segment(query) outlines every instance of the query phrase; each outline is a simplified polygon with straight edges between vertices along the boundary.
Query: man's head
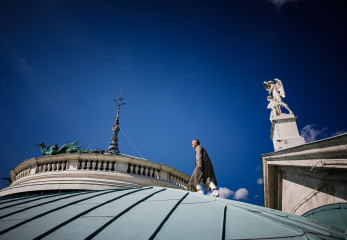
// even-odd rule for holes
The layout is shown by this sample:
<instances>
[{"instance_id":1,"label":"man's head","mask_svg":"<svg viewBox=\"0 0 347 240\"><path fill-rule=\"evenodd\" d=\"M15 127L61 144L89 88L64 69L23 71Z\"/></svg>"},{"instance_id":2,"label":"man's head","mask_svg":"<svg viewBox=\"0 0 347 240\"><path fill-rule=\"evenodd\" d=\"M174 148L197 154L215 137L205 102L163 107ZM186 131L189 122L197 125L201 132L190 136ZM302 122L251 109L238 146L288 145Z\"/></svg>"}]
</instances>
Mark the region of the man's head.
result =
<instances>
[{"instance_id":1,"label":"man's head","mask_svg":"<svg viewBox=\"0 0 347 240\"><path fill-rule=\"evenodd\" d=\"M192 142L192 148L195 149L196 149L197 146L200 145L200 141L198 139L194 139Z\"/></svg>"}]
</instances>

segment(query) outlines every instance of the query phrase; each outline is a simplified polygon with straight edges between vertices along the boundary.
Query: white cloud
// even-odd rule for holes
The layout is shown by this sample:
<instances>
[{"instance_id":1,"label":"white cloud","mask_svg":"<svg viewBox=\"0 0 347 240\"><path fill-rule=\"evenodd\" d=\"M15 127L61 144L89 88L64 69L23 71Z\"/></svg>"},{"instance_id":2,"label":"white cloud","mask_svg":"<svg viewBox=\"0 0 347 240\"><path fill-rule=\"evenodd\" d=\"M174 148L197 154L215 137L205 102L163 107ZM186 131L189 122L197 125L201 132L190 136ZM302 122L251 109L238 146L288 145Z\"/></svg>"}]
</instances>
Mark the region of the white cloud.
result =
<instances>
[{"instance_id":1,"label":"white cloud","mask_svg":"<svg viewBox=\"0 0 347 240\"><path fill-rule=\"evenodd\" d=\"M245 188L240 188L235 192L225 187L220 187L218 190L220 199L221 198L226 198L224 199L231 197L229 196L233 196L234 199L239 200L248 200L249 193L247 189ZM212 193L213 192L209 192L205 195L211 195ZM256 195L255 198L258 198L259 196L260 195Z\"/></svg>"},{"instance_id":2,"label":"white cloud","mask_svg":"<svg viewBox=\"0 0 347 240\"><path fill-rule=\"evenodd\" d=\"M220 187L218 191L219 193L219 197L223 198L227 198L234 194L234 191L232 191L229 189L224 187Z\"/></svg>"},{"instance_id":3,"label":"white cloud","mask_svg":"<svg viewBox=\"0 0 347 240\"><path fill-rule=\"evenodd\" d=\"M246 200L248 199L248 194L249 194L247 189L245 188L239 188L235 193L234 195L234 199L239 200L241 199Z\"/></svg>"},{"instance_id":4,"label":"white cloud","mask_svg":"<svg viewBox=\"0 0 347 240\"><path fill-rule=\"evenodd\" d=\"M254 199L260 198L259 197L259 195L257 193L254 197Z\"/></svg>"},{"instance_id":5,"label":"white cloud","mask_svg":"<svg viewBox=\"0 0 347 240\"><path fill-rule=\"evenodd\" d=\"M311 124L307 125L301 129L300 134L303 138L304 137L306 142L311 142L317 140L317 137L322 135L324 136L327 129L328 128L324 128L320 130L316 129L314 129L315 125L316 124Z\"/></svg>"},{"instance_id":6,"label":"white cloud","mask_svg":"<svg viewBox=\"0 0 347 240\"><path fill-rule=\"evenodd\" d=\"M338 131L337 131L330 136L334 137L333 136L341 135L347 133L347 131L345 130L340 130Z\"/></svg>"},{"instance_id":7,"label":"white cloud","mask_svg":"<svg viewBox=\"0 0 347 240\"><path fill-rule=\"evenodd\" d=\"M268 0L268 2L269 2L276 6L277 9L281 8L283 5L288 3L300 1L298 0Z\"/></svg>"},{"instance_id":8,"label":"white cloud","mask_svg":"<svg viewBox=\"0 0 347 240\"><path fill-rule=\"evenodd\" d=\"M221 187L218 190L220 199L221 198L225 198L225 199L233 195L234 193L235 192L225 187ZM212 193L213 192L208 192L207 195L211 195Z\"/></svg>"},{"instance_id":9,"label":"white cloud","mask_svg":"<svg viewBox=\"0 0 347 240\"><path fill-rule=\"evenodd\" d=\"M256 171L259 171L261 169L261 165L259 165L256 167Z\"/></svg>"},{"instance_id":10,"label":"white cloud","mask_svg":"<svg viewBox=\"0 0 347 240\"><path fill-rule=\"evenodd\" d=\"M306 142L310 142L315 141L321 139L325 137L331 137L347 133L347 131L345 130L339 130L335 132L329 133L328 132L328 128L316 129L315 128L316 125L314 124L311 124L307 125L301 129L300 134L303 138L304 137Z\"/></svg>"},{"instance_id":11,"label":"white cloud","mask_svg":"<svg viewBox=\"0 0 347 240\"><path fill-rule=\"evenodd\" d=\"M257 184L263 184L263 180L264 179L260 178L256 180Z\"/></svg>"}]
</instances>

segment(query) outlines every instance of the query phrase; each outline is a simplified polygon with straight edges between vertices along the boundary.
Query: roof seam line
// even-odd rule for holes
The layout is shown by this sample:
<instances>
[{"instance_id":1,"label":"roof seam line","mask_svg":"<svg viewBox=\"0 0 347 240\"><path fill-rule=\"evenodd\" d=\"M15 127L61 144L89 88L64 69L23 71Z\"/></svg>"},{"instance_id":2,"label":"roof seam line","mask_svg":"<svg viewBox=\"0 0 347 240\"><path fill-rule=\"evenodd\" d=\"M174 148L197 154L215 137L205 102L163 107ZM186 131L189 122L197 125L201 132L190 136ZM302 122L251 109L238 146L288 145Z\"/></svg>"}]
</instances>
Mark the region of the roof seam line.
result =
<instances>
[{"instance_id":1,"label":"roof seam line","mask_svg":"<svg viewBox=\"0 0 347 240\"><path fill-rule=\"evenodd\" d=\"M148 188L144 188L138 189L134 191L129 192L122 195L109 200L105 202L91 208L65 221L54 227L42 234L34 238L34 240L36 240L41 239L57 230L67 224L84 215L98 208L114 201L131 194L137 192L144 190L147 190L152 188L154 187L150 187Z\"/></svg>"},{"instance_id":2,"label":"roof seam line","mask_svg":"<svg viewBox=\"0 0 347 240\"><path fill-rule=\"evenodd\" d=\"M75 201L57 208L51 210L35 216L31 218L17 224L13 226L8 228L1 231L0 234L1 235L9 231L27 223L36 219L40 217L44 216L48 214L64 208L77 203L93 198L101 195L108 194L108 193L117 191L118 190L114 190L110 191L104 192L100 194L99 194L83 199Z\"/></svg>"},{"instance_id":3,"label":"roof seam line","mask_svg":"<svg viewBox=\"0 0 347 240\"><path fill-rule=\"evenodd\" d=\"M292 219L288 219L287 217L289 216L286 216L286 218L275 216L268 215L271 213L260 211L260 213L257 213L257 215L271 221L272 222L276 224L278 224L291 229L295 231L299 231L305 233L309 228L313 228L318 232L323 231L327 231L321 228L316 225L313 225L308 223L304 223L305 225L299 225L298 223L294 223ZM237 206L241 209L246 210L244 211L249 211L248 208L247 208L243 206ZM228 204L230 205L235 207L235 205L233 204ZM301 223L303 224L303 222L299 222Z\"/></svg>"},{"instance_id":4,"label":"roof seam line","mask_svg":"<svg viewBox=\"0 0 347 240\"><path fill-rule=\"evenodd\" d=\"M108 226L115 221L120 217L126 213L139 204L153 196L158 193L167 190L164 188L151 194L147 196L136 202L127 208L111 219L106 223L100 227L88 236L84 239L86 240L89 240L93 238L97 235Z\"/></svg>"},{"instance_id":5,"label":"roof seam line","mask_svg":"<svg viewBox=\"0 0 347 240\"><path fill-rule=\"evenodd\" d=\"M27 203L34 201L35 201L48 198L54 197L65 194L69 194L67 193L63 193L61 194L57 194L48 196L44 196L30 200L18 203L17 203L7 206L0 208L0 210L1 210L15 206Z\"/></svg>"},{"instance_id":6,"label":"roof seam line","mask_svg":"<svg viewBox=\"0 0 347 240\"><path fill-rule=\"evenodd\" d=\"M46 202L33 206L32 206L25 208L9 213L2 216L0 216L0 219L13 215L17 213L19 213L33 208L45 205L50 203L55 202L72 197L77 196L84 194L91 193L89 192L81 192L83 193L78 193L71 196L68 196L57 199L50 201ZM43 199L41 198L39 199L37 200L39 200ZM56 195L56 197L58 196L60 195ZM68 192L67 194L69 194ZM27 203L26 201L25 203Z\"/></svg>"},{"instance_id":7,"label":"roof seam line","mask_svg":"<svg viewBox=\"0 0 347 240\"><path fill-rule=\"evenodd\" d=\"M19 201L25 199L29 199L34 197L38 197L40 195L26 195L28 196L24 196L20 198L17 198L14 196L10 198L0 198L0 204L4 204L10 202L12 202L14 198L15 201Z\"/></svg>"},{"instance_id":8,"label":"roof seam line","mask_svg":"<svg viewBox=\"0 0 347 240\"><path fill-rule=\"evenodd\" d=\"M223 220L222 235L221 240L225 240L225 236L226 222L227 205L225 205L224 209Z\"/></svg>"},{"instance_id":9,"label":"roof seam line","mask_svg":"<svg viewBox=\"0 0 347 240\"><path fill-rule=\"evenodd\" d=\"M304 225L299 225L299 223L293 222L293 220L286 218L277 217L271 216L265 216L266 218L271 220L272 221L277 222L277 223L287 227L288 228L298 231L299 230L303 232L303 233L307 233L310 232L316 234L320 234L326 236L327 236L326 234L322 234L321 231L323 231L327 232L327 231L316 226L310 225L312 224L307 223ZM311 232L310 228L316 230ZM263 213L260 215L264 215Z\"/></svg>"},{"instance_id":10,"label":"roof seam line","mask_svg":"<svg viewBox=\"0 0 347 240\"><path fill-rule=\"evenodd\" d=\"M298 237L305 236L305 233L301 233L303 234L296 235L284 236L285 237L277 236L273 237L257 238L248 238L248 240L264 240L279 239L292 239L294 237ZM244 240L243 238L239 238L237 239L226 239L229 240Z\"/></svg>"},{"instance_id":11,"label":"roof seam line","mask_svg":"<svg viewBox=\"0 0 347 240\"><path fill-rule=\"evenodd\" d=\"M174 211L175 211L178 206L189 194L189 192L187 192L175 205L170 211L164 219L159 225L157 229L154 232L149 238L149 240L153 240L159 232L163 226L170 217Z\"/></svg>"}]
</instances>

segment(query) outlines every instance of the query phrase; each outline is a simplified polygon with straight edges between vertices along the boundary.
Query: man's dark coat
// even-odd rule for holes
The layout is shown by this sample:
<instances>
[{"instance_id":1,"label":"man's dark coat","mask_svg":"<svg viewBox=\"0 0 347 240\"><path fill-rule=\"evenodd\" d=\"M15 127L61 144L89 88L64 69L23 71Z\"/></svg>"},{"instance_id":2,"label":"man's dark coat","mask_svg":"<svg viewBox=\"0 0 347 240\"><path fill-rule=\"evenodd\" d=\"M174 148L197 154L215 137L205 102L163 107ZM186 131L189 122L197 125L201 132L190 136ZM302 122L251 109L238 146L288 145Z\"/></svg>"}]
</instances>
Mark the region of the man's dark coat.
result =
<instances>
[{"instance_id":1,"label":"man's dark coat","mask_svg":"<svg viewBox=\"0 0 347 240\"><path fill-rule=\"evenodd\" d=\"M206 191L209 191L210 187L209 188L209 183L212 181L217 186L217 182L212 164L212 163L205 149L200 145L197 145L195 151L195 163L196 167L194 171L188 184L189 185L194 185L203 184ZM201 167L202 171L198 168Z\"/></svg>"}]
</instances>

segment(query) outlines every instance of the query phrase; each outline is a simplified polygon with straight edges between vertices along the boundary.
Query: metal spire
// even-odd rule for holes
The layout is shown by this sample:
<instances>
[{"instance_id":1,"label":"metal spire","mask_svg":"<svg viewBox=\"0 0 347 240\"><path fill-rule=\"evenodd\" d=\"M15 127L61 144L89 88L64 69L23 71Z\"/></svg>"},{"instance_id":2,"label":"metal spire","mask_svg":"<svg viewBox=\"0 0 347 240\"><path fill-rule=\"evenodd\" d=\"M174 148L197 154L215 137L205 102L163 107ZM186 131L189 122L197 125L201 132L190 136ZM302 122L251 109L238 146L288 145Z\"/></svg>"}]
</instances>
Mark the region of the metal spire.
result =
<instances>
[{"instance_id":1,"label":"metal spire","mask_svg":"<svg viewBox=\"0 0 347 240\"><path fill-rule=\"evenodd\" d=\"M118 146L118 134L120 130L119 125L119 114L121 105L125 105L127 103L122 103L123 99L121 96L121 89L120 91L120 95L118 99L118 101L114 99L112 99L116 102L117 106L117 112L116 119L112 127L113 135L111 139L110 145L107 152L112 154L115 155L119 154L120 152Z\"/></svg>"}]
</instances>

